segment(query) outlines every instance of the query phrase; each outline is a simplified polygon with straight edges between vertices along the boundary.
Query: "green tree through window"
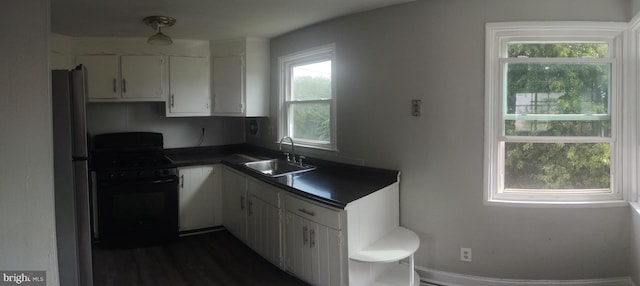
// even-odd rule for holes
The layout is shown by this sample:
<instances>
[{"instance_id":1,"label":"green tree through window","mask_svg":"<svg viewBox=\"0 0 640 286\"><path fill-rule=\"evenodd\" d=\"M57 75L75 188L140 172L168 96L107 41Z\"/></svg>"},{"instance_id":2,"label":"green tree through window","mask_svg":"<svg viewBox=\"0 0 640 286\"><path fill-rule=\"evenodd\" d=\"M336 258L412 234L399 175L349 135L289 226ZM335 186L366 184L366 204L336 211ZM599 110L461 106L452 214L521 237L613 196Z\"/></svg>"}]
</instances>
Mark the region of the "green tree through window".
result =
<instances>
[{"instance_id":1,"label":"green tree through window","mask_svg":"<svg viewBox=\"0 0 640 286\"><path fill-rule=\"evenodd\" d=\"M522 59L543 58L548 60L542 61L511 61L506 64L506 104L504 114L504 136L575 137L600 138L611 136L610 99L611 64L599 62L573 62L553 59L571 58L592 59L607 58L609 53L607 44L593 43L547 43L533 44L508 44L508 57ZM610 179L611 153L610 143L600 143L534 142L527 140L506 140L505 145L505 172L504 187L515 189L610 189Z\"/></svg>"},{"instance_id":2,"label":"green tree through window","mask_svg":"<svg viewBox=\"0 0 640 286\"><path fill-rule=\"evenodd\" d=\"M297 106L294 106L293 110L295 119L294 124L294 133L296 138L300 138L321 141L330 141L330 112L328 104L311 103ZM327 77L302 76L294 78L293 87L295 94L296 100L304 100L327 99L331 98L331 79Z\"/></svg>"}]
</instances>

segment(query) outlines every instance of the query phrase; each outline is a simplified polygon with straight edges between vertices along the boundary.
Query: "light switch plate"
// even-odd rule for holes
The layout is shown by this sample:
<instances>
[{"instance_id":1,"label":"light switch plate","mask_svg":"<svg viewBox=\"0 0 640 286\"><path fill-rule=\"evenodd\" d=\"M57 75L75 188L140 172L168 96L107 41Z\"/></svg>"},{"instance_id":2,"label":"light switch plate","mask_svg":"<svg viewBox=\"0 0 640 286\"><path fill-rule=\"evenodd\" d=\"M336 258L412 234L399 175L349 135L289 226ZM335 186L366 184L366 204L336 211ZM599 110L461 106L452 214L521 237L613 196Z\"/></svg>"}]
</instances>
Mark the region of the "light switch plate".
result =
<instances>
[{"instance_id":1,"label":"light switch plate","mask_svg":"<svg viewBox=\"0 0 640 286\"><path fill-rule=\"evenodd\" d=\"M421 100L414 99L411 103L411 110L412 116L421 116Z\"/></svg>"}]
</instances>

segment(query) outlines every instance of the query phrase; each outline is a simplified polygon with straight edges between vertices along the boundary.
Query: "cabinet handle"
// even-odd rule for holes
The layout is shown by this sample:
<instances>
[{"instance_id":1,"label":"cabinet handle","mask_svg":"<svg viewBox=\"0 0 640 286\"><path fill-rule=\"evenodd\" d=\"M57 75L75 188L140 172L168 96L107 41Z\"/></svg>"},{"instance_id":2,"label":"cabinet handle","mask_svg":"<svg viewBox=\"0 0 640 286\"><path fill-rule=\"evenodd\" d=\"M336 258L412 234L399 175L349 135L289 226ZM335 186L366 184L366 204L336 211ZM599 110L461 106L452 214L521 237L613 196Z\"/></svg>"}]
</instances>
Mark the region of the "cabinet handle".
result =
<instances>
[{"instance_id":1,"label":"cabinet handle","mask_svg":"<svg viewBox=\"0 0 640 286\"><path fill-rule=\"evenodd\" d=\"M307 226L303 226L303 245L307 244L308 240L308 236L307 233L308 231Z\"/></svg>"},{"instance_id":2,"label":"cabinet handle","mask_svg":"<svg viewBox=\"0 0 640 286\"><path fill-rule=\"evenodd\" d=\"M171 94L170 102L170 106L173 107L174 107L174 94Z\"/></svg>"},{"instance_id":3,"label":"cabinet handle","mask_svg":"<svg viewBox=\"0 0 640 286\"><path fill-rule=\"evenodd\" d=\"M315 231L312 227L309 231L310 233L309 237L310 241L310 248L313 248L315 245Z\"/></svg>"},{"instance_id":4,"label":"cabinet handle","mask_svg":"<svg viewBox=\"0 0 640 286\"><path fill-rule=\"evenodd\" d=\"M113 92L116 93L117 91L116 82L116 78L113 78L113 83L112 81L113 88Z\"/></svg>"},{"instance_id":5,"label":"cabinet handle","mask_svg":"<svg viewBox=\"0 0 640 286\"><path fill-rule=\"evenodd\" d=\"M253 204L251 199L248 199L247 202L247 206L248 216L252 216L252 206Z\"/></svg>"},{"instance_id":6,"label":"cabinet handle","mask_svg":"<svg viewBox=\"0 0 640 286\"><path fill-rule=\"evenodd\" d=\"M184 174L182 174L181 177L181 188L184 188Z\"/></svg>"},{"instance_id":7,"label":"cabinet handle","mask_svg":"<svg viewBox=\"0 0 640 286\"><path fill-rule=\"evenodd\" d=\"M126 78L125 80L123 77L122 82L123 93L126 93Z\"/></svg>"},{"instance_id":8,"label":"cabinet handle","mask_svg":"<svg viewBox=\"0 0 640 286\"><path fill-rule=\"evenodd\" d=\"M301 212L310 216L315 216L315 213L312 211L307 210L303 208L298 209L299 212Z\"/></svg>"},{"instance_id":9,"label":"cabinet handle","mask_svg":"<svg viewBox=\"0 0 640 286\"><path fill-rule=\"evenodd\" d=\"M245 209L245 197L243 196L241 196L240 205L240 209L243 210Z\"/></svg>"}]
</instances>

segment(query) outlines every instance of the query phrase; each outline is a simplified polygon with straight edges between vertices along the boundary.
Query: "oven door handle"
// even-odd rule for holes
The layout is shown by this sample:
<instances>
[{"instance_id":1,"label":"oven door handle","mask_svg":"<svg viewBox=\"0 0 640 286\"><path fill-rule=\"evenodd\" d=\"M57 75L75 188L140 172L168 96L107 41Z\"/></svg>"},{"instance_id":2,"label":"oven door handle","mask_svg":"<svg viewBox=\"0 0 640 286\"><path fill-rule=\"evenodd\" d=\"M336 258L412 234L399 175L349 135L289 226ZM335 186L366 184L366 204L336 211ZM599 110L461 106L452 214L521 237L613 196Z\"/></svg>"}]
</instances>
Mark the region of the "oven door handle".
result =
<instances>
[{"instance_id":1,"label":"oven door handle","mask_svg":"<svg viewBox=\"0 0 640 286\"><path fill-rule=\"evenodd\" d=\"M173 178L169 178L154 180L148 183L167 183L178 182L178 177L171 177Z\"/></svg>"},{"instance_id":2,"label":"oven door handle","mask_svg":"<svg viewBox=\"0 0 640 286\"><path fill-rule=\"evenodd\" d=\"M158 179L153 179L149 180L147 179L129 180L103 181L99 184L101 185L111 185L132 184L150 184L171 183L178 183L178 177L176 176L174 177Z\"/></svg>"}]
</instances>

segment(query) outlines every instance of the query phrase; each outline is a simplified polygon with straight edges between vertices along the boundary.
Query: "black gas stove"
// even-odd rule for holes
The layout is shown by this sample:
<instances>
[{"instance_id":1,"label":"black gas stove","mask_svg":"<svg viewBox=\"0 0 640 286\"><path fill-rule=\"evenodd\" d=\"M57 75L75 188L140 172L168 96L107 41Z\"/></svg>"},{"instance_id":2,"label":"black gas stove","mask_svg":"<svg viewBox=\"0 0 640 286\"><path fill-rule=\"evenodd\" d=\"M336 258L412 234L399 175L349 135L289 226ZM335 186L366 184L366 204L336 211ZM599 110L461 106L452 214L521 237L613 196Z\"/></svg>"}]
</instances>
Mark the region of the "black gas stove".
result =
<instances>
[{"instance_id":1,"label":"black gas stove","mask_svg":"<svg viewBox=\"0 0 640 286\"><path fill-rule=\"evenodd\" d=\"M97 237L100 243L115 245L127 245L170 240L177 238L178 230L178 173L175 164L164 154L163 145L163 137L161 133L145 132L130 132L126 133L113 133L96 135L94 139L95 148L92 154L92 165L96 174L98 219L98 230Z\"/></svg>"}]
</instances>

